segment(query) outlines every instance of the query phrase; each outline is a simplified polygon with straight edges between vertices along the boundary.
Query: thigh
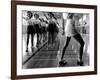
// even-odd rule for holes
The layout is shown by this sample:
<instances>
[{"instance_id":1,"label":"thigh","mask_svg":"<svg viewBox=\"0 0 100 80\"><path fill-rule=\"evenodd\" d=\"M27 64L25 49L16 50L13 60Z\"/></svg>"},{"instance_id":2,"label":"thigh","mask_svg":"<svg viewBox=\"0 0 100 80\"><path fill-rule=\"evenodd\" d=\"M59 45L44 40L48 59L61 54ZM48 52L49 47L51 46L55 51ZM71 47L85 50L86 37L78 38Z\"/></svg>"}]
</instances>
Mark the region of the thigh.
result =
<instances>
[{"instance_id":1,"label":"thigh","mask_svg":"<svg viewBox=\"0 0 100 80\"><path fill-rule=\"evenodd\" d=\"M66 41L64 45L64 47L65 49L68 45L70 41L71 37L66 37Z\"/></svg>"},{"instance_id":2,"label":"thigh","mask_svg":"<svg viewBox=\"0 0 100 80\"><path fill-rule=\"evenodd\" d=\"M31 38L33 39L34 38L34 34L31 34Z\"/></svg>"},{"instance_id":3,"label":"thigh","mask_svg":"<svg viewBox=\"0 0 100 80\"><path fill-rule=\"evenodd\" d=\"M79 34L77 34L73 37L81 44L85 43L84 42L84 41L81 35Z\"/></svg>"},{"instance_id":4,"label":"thigh","mask_svg":"<svg viewBox=\"0 0 100 80\"><path fill-rule=\"evenodd\" d=\"M66 44L70 44L69 43L71 39L71 37L66 37Z\"/></svg>"}]
</instances>

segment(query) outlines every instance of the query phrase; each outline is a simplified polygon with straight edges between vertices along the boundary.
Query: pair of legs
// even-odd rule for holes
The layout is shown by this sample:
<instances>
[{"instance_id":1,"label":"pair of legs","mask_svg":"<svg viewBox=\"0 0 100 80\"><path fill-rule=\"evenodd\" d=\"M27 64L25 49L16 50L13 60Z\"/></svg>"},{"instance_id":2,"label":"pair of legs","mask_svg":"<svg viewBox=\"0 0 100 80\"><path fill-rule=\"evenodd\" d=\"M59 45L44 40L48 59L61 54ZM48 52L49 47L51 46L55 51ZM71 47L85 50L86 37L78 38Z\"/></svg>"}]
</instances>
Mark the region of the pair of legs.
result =
<instances>
[{"instance_id":1,"label":"pair of legs","mask_svg":"<svg viewBox=\"0 0 100 80\"><path fill-rule=\"evenodd\" d=\"M45 42L47 36L45 35L48 33L44 32L43 33L43 42Z\"/></svg>"},{"instance_id":2,"label":"pair of legs","mask_svg":"<svg viewBox=\"0 0 100 80\"><path fill-rule=\"evenodd\" d=\"M48 32L48 47L51 43L52 46L54 43L54 32Z\"/></svg>"},{"instance_id":3,"label":"pair of legs","mask_svg":"<svg viewBox=\"0 0 100 80\"><path fill-rule=\"evenodd\" d=\"M32 51L33 49L33 42L34 34L32 33L28 34L30 33L27 33L27 47L26 52L28 52L28 49L29 39L31 36L31 41Z\"/></svg>"},{"instance_id":4,"label":"pair of legs","mask_svg":"<svg viewBox=\"0 0 100 80\"><path fill-rule=\"evenodd\" d=\"M37 45L36 43L37 49L39 47L41 36L38 32L37 35Z\"/></svg>"},{"instance_id":5,"label":"pair of legs","mask_svg":"<svg viewBox=\"0 0 100 80\"><path fill-rule=\"evenodd\" d=\"M83 54L84 42L80 34L75 34L77 35L73 36L80 44L80 51L79 58L82 65L82 58ZM61 58L62 63L63 61L63 59L66 49L67 48L70 41L71 37L67 37L66 43L63 49L62 55Z\"/></svg>"}]
</instances>

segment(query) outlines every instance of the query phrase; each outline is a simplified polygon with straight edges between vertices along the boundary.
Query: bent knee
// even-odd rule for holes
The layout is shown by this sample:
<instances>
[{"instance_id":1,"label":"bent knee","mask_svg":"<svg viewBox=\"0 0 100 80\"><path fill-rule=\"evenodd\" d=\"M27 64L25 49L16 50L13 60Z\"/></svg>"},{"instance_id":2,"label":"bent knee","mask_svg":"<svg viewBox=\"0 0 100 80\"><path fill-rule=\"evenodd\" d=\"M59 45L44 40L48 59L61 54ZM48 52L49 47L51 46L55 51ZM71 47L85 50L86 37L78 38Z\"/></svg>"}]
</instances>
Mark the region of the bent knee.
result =
<instances>
[{"instance_id":1,"label":"bent knee","mask_svg":"<svg viewBox=\"0 0 100 80\"><path fill-rule=\"evenodd\" d=\"M79 44L83 47L85 44L85 42L83 41Z\"/></svg>"}]
</instances>

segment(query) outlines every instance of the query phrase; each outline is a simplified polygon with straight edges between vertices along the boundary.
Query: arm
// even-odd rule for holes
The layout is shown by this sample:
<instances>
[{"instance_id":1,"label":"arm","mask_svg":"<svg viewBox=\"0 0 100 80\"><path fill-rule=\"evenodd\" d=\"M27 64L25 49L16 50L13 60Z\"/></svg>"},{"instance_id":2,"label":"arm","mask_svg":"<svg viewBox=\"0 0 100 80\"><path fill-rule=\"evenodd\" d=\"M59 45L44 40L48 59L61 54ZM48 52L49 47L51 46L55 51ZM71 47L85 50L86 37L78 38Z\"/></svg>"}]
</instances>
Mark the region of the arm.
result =
<instances>
[{"instance_id":1,"label":"arm","mask_svg":"<svg viewBox=\"0 0 100 80\"><path fill-rule=\"evenodd\" d=\"M27 21L28 20L29 20L27 17L21 17Z\"/></svg>"},{"instance_id":2,"label":"arm","mask_svg":"<svg viewBox=\"0 0 100 80\"><path fill-rule=\"evenodd\" d=\"M47 25L49 22L43 19L38 18L40 19L38 20L45 22Z\"/></svg>"},{"instance_id":3,"label":"arm","mask_svg":"<svg viewBox=\"0 0 100 80\"><path fill-rule=\"evenodd\" d=\"M45 13L44 14L45 17L48 21L49 19Z\"/></svg>"}]
</instances>

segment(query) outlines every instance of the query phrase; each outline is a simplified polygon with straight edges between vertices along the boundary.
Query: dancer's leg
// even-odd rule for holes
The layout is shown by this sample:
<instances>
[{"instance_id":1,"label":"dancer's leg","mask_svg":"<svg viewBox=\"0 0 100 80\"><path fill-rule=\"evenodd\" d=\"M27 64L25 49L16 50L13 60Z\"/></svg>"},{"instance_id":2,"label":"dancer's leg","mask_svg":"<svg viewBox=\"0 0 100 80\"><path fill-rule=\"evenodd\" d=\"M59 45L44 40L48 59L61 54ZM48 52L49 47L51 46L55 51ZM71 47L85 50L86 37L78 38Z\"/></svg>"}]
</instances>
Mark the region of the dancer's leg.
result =
<instances>
[{"instance_id":1,"label":"dancer's leg","mask_svg":"<svg viewBox=\"0 0 100 80\"><path fill-rule=\"evenodd\" d=\"M34 38L34 34L31 34L31 48L33 53L34 49L34 46L33 42Z\"/></svg>"},{"instance_id":2,"label":"dancer's leg","mask_svg":"<svg viewBox=\"0 0 100 80\"><path fill-rule=\"evenodd\" d=\"M66 39L66 43L63 49L61 59L62 61L67 47L70 41L71 37L67 37Z\"/></svg>"},{"instance_id":3,"label":"dancer's leg","mask_svg":"<svg viewBox=\"0 0 100 80\"><path fill-rule=\"evenodd\" d=\"M84 42L84 41L81 36L82 35L78 34L73 37L80 43L80 55L79 53L80 63L81 61L83 65L82 58L83 54Z\"/></svg>"},{"instance_id":4,"label":"dancer's leg","mask_svg":"<svg viewBox=\"0 0 100 80\"><path fill-rule=\"evenodd\" d=\"M27 43L26 48L26 52L28 52L28 48L29 40L29 34L27 34Z\"/></svg>"}]
</instances>

